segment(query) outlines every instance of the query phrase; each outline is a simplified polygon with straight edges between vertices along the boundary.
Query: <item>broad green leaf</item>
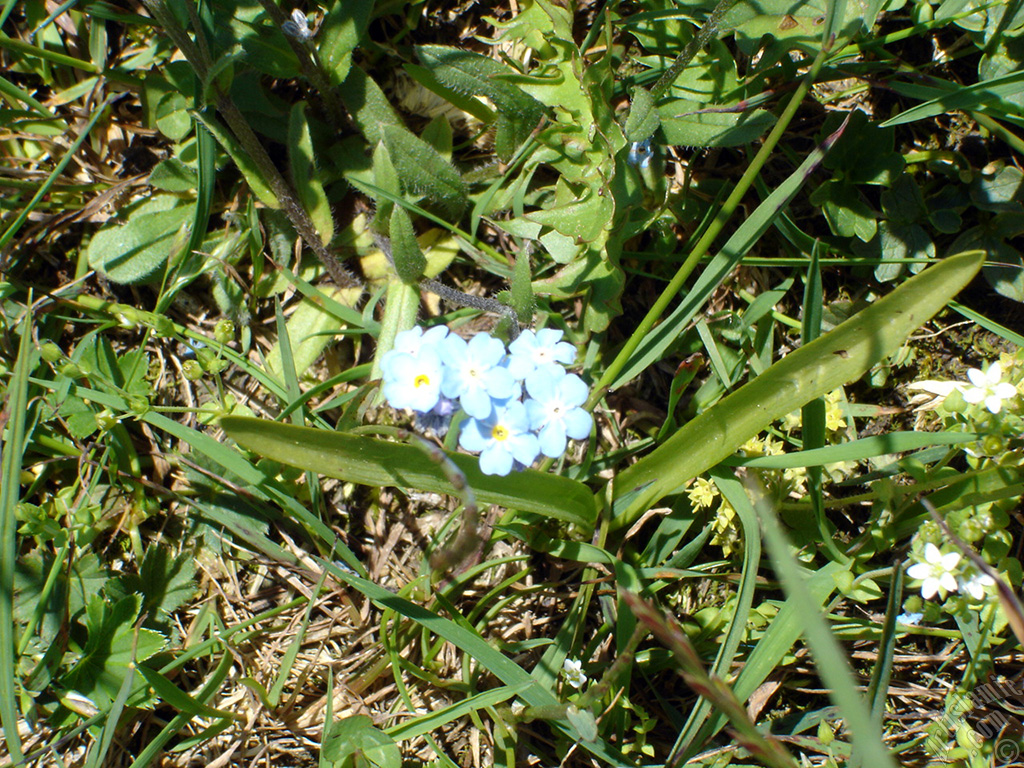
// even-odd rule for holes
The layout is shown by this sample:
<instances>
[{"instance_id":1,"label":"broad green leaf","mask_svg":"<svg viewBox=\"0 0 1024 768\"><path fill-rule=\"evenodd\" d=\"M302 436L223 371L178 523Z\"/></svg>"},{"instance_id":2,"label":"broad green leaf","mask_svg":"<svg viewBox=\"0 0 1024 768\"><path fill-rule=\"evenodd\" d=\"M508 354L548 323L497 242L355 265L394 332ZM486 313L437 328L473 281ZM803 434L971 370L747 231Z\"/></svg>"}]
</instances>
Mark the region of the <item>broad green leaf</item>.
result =
<instances>
[{"instance_id":1,"label":"broad green leaf","mask_svg":"<svg viewBox=\"0 0 1024 768\"><path fill-rule=\"evenodd\" d=\"M155 277L166 265L169 259L178 255L188 242L188 226L194 218L196 209L194 203L153 212L151 207L141 208L133 212L125 223L109 225L98 232L89 243L87 256L90 267L105 274L112 281L123 284L139 283ZM175 202L173 196L162 196Z\"/></svg>"},{"instance_id":2,"label":"broad green leaf","mask_svg":"<svg viewBox=\"0 0 1024 768\"><path fill-rule=\"evenodd\" d=\"M651 137L660 125L660 117L654 105L654 100L649 91L638 86L634 91L630 108L623 130L627 141L632 142L643 141Z\"/></svg>"},{"instance_id":3,"label":"broad green leaf","mask_svg":"<svg viewBox=\"0 0 1024 768\"><path fill-rule=\"evenodd\" d=\"M321 751L319 764L320 768L351 768L374 766L378 768L401 768L402 763L400 750L394 740L388 735L374 726L371 719L364 715L355 715L330 723L325 730L321 746Z\"/></svg>"},{"instance_id":4,"label":"broad green leaf","mask_svg":"<svg viewBox=\"0 0 1024 768\"><path fill-rule=\"evenodd\" d=\"M393 205L390 219L390 238L393 262L395 271L401 281L410 285L416 285L423 275L426 267L426 259L417 241L412 221L407 211L401 206Z\"/></svg>"},{"instance_id":5,"label":"broad green leaf","mask_svg":"<svg viewBox=\"0 0 1024 768\"><path fill-rule=\"evenodd\" d=\"M410 329L416 324L420 301L420 292L418 287L392 278L387 287L384 314L378 336L371 375L371 379L375 380L381 377L381 361L384 355L393 348L394 342L398 333ZM382 403L382 395L377 401Z\"/></svg>"},{"instance_id":6,"label":"broad green leaf","mask_svg":"<svg viewBox=\"0 0 1024 768\"><path fill-rule=\"evenodd\" d=\"M470 51L438 45L425 45L416 49L425 68L444 86L466 96L484 96L494 103L498 113L498 134L495 141L497 153L502 160L509 160L518 146L529 137L544 115L544 105L507 80L517 73L509 66L495 59Z\"/></svg>"},{"instance_id":7,"label":"broad green leaf","mask_svg":"<svg viewBox=\"0 0 1024 768\"><path fill-rule=\"evenodd\" d=\"M67 686L90 699L102 710L108 708L115 699L132 661L141 662L157 653L164 646L165 638L157 632L143 628L135 629L142 598L138 595L129 595L112 604L100 594L94 594L86 607L86 627L88 633L83 655L64 680Z\"/></svg>"},{"instance_id":8,"label":"broad green leaf","mask_svg":"<svg viewBox=\"0 0 1024 768\"><path fill-rule=\"evenodd\" d=\"M162 161L155 166L151 172L147 181L149 185L157 189L173 192L188 192L198 189L198 175L196 169L184 163L176 158L172 157Z\"/></svg>"},{"instance_id":9,"label":"broad green leaf","mask_svg":"<svg viewBox=\"0 0 1024 768\"><path fill-rule=\"evenodd\" d=\"M414 446L373 438L242 417L226 417L220 421L226 433L243 447L275 461L348 481L379 487L390 486L449 494L453 489L439 465ZM479 502L542 515L573 523L588 531L593 529L596 519L596 510L592 495L584 485L561 476L528 470L503 477L482 474L475 457L450 453L450 458L464 473Z\"/></svg>"},{"instance_id":10,"label":"broad green leaf","mask_svg":"<svg viewBox=\"0 0 1024 768\"><path fill-rule=\"evenodd\" d=\"M384 139L383 126L392 126L406 130L404 124L391 106L387 97L373 79L357 66L352 68L338 90L356 126L370 144L375 145Z\"/></svg>"},{"instance_id":11,"label":"broad green leaf","mask_svg":"<svg viewBox=\"0 0 1024 768\"><path fill-rule=\"evenodd\" d=\"M389 152L405 191L423 195L439 203L450 213L459 213L468 202L466 185L457 171L430 145L403 127L385 125L382 129L382 140Z\"/></svg>"},{"instance_id":12,"label":"broad green leaf","mask_svg":"<svg viewBox=\"0 0 1024 768\"><path fill-rule=\"evenodd\" d=\"M673 100L658 107L662 131L668 144L698 147L716 146L721 147L742 145L754 141L774 124L775 117L765 110L755 109L742 112L701 112L702 106L686 100Z\"/></svg>"},{"instance_id":13,"label":"broad green leaf","mask_svg":"<svg viewBox=\"0 0 1024 768\"><path fill-rule=\"evenodd\" d=\"M366 30L375 0L345 0L330 5L330 9L324 19L318 34L318 49L323 64L333 84L338 85L346 81L351 69L352 54Z\"/></svg>"},{"instance_id":14,"label":"broad green leaf","mask_svg":"<svg viewBox=\"0 0 1024 768\"><path fill-rule=\"evenodd\" d=\"M293 105L289 115L288 138L289 168L292 182L302 205L312 220L323 243L330 243L334 236L334 223L330 205L322 184L317 175L317 167L309 125L306 116L304 103L300 102Z\"/></svg>"},{"instance_id":15,"label":"broad green leaf","mask_svg":"<svg viewBox=\"0 0 1024 768\"><path fill-rule=\"evenodd\" d=\"M162 133L173 141L180 141L185 138L192 129L192 119L188 112L189 102L183 94L176 92L171 92L164 95L160 100L156 108L156 124L161 133Z\"/></svg>"},{"instance_id":16,"label":"broad green leaf","mask_svg":"<svg viewBox=\"0 0 1024 768\"><path fill-rule=\"evenodd\" d=\"M621 473L614 481L612 530L626 529L651 505L734 452L739 446L775 421L810 401L860 377L875 364L897 350L910 333L933 316L973 278L984 262L984 253L976 251L950 256L919 274L823 336L791 353L753 380L689 422L660 447Z\"/></svg>"}]
</instances>

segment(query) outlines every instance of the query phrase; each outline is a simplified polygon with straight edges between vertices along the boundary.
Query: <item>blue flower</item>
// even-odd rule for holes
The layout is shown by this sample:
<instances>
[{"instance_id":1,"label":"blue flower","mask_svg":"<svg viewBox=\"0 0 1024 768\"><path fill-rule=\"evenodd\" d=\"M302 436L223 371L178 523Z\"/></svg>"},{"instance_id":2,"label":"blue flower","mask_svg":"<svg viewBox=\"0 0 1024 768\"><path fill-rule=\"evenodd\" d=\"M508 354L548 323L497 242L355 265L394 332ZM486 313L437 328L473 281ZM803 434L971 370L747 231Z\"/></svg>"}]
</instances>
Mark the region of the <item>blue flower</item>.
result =
<instances>
[{"instance_id":1,"label":"blue flower","mask_svg":"<svg viewBox=\"0 0 1024 768\"><path fill-rule=\"evenodd\" d=\"M453 399L458 398L463 409L474 419L486 419L493 412L492 400L504 400L518 395L518 385L510 372L500 364L505 356L505 348L502 342L485 333L478 333L468 343L456 335L450 335L441 343L440 348L444 361L444 378L441 390L445 396Z\"/></svg>"},{"instance_id":2,"label":"blue flower","mask_svg":"<svg viewBox=\"0 0 1024 768\"><path fill-rule=\"evenodd\" d=\"M652 144L652 140L649 138L643 141L631 143L628 155L628 162L641 169L648 167L654 155Z\"/></svg>"},{"instance_id":3,"label":"blue flower","mask_svg":"<svg viewBox=\"0 0 1024 768\"><path fill-rule=\"evenodd\" d=\"M524 330L509 347L508 368L519 381L524 379L537 368L554 364L570 365L575 359L576 351L572 344L562 341L563 332L555 329L543 329L535 333L531 330Z\"/></svg>"},{"instance_id":4,"label":"blue flower","mask_svg":"<svg viewBox=\"0 0 1024 768\"><path fill-rule=\"evenodd\" d=\"M421 348L417 355L391 350L383 356L381 366L384 377L383 395L391 406L397 409L408 408L421 413L426 413L435 407L439 402L443 380L443 364L440 356L434 347Z\"/></svg>"},{"instance_id":5,"label":"blue flower","mask_svg":"<svg viewBox=\"0 0 1024 768\"><path fill-rule=\"evenodd\" d=\"M506 476L512 469L514 461L528 467L540 453L538 438L529 431L529 423L525 406L519 400L510 400L504 403L495 404L489 417L484 419L469 418L463 425L459 441L460 446L467 451L480 452L480 468L485 474Z\"/></svg>"},{"instance_id":6,"label":"blue flower","mask_svg":"<svg viewBox=\"0 0 1024 768\"><path fill-rule=\"evenodd\" d=\"M586 384L576 374L568 374L558 366L547 366L536 369L526 380L526 389L532 399L527 400L525 405L532 430L538 433L540 449L545 456L556 458L566 451L567 437L580 440L589 436L593 417L580 406L587 400L588 390Z\"/></svg>"}]
</instances>

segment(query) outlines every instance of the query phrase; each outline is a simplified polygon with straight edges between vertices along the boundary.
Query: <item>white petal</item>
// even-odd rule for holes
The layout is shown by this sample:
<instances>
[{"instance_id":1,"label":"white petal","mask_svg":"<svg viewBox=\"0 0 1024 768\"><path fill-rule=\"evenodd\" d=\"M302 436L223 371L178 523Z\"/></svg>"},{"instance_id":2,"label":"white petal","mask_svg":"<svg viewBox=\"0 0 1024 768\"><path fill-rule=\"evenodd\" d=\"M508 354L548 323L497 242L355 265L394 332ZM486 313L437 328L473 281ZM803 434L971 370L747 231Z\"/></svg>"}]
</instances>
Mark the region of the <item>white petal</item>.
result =
<instances>
[{"instance_id":1,"label":"white petal","mask_svg":"<svg viewBox=\"0 0 1024 768\"><path fill-rule=\"evenodd\" d=\"M980 388L984 388L988 383L985 375L980 369L972 368L967 371L967 377L974 386Z\"/></svg>"},{"instance_id":2,"label":"white petal","mask_svg":"<svg viewBox=\"0 0 1024 768\"><path fill-rule=\"evenodd\" d=\"M921 585L921 594L924 599L930 599L935 596L938 591L939 581L933 578L929 578Z\"/></svg>"},{"instance_id":3,"label":"white petal","mask_svg":"<svg viewBox=\"0 0 1024 768\"><path fill-rule=\"evenodd\" d=\"M957 552L953 552L945 554L941 558L941 565L942 569L948 572L953 570L959 562L961 558L961 554Z\"/></svg>"},{"instance_id":4,"label":"white petal","mask_svg":"<svg viewBox=\"0 0 1024 768\"><path fill-rule=\"evenodd\" d=\"M932 566L927 563L916 563L908 568L906 572L909 577L913 579L925 579L929 578L932 572Z\"/></svg>"},{"instance_id":5,"label":"white petal","mask_svg":"<svg viewBox=\"0 0 1024 768\"><path fill-rule=\"evenodd\" d=\"M943 573L939 578L938 582L940 586L948 592L956 592L958 588L955 578L949 573Z\"/></svg>"},{"instance_id":6,"label":"white petal","mask_svg":"<svg viewBox=\"0 0 1024 768\"><path fill-rule=\"evenodd\" d=\"M926 563L936 564L942 562L942 553L934 543L930 542L926 544L924 554Z\"/></svg>"}]
</instances>

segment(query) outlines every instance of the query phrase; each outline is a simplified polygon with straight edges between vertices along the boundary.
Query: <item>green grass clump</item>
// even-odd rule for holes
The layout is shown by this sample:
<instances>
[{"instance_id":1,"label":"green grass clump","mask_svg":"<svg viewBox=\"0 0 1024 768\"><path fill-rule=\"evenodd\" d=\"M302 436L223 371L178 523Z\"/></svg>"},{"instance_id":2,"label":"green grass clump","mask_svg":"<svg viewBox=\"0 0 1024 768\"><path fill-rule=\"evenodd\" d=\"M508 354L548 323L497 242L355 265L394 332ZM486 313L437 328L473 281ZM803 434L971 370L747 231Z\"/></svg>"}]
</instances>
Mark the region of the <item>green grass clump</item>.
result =
<instances>
[{"instance_id":1,"label":"green grass clump","mask_svg":"<svg viewBox=\"0 0 1024 768\"><path fill-rule=\"evenodd\" d=\"M267 0L146 0L136 9L90 0L54 7L11 0L1 6L0 295L0 764L405 766L1011 764L1022 746L1017 667L1024 630L1019 502L1024 493L1024 340L1020 334L1024 178L1020 133L1024 18L1011 4L776 2L562 4L536 0L492 7L333 1L295 10ZM496 477L458 447L460 423L389 409L380 392L387 354L411 327L441 325L466 338L483 331L509 342L525 328L558 330L573 347L595 428L560 457Z\"/></svg>"}]
</instances>

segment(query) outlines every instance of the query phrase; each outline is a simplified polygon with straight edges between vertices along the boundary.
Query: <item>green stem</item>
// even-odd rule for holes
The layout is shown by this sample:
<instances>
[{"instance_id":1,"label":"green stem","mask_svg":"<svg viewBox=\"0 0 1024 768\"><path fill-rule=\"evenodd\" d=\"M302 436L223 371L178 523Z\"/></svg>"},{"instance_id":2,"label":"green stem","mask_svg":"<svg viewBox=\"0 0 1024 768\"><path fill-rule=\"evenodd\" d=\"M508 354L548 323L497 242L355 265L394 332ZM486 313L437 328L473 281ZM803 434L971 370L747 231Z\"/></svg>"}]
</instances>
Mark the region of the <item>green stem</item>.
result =
<instances>
[{"instance_id":1,"label":"green stem","mask_svg":"<svg viewBox=\"0 0 1024 768\"><path fill-rule=\"evenodd\" d=\"M756 177L786 130L825 60L830 46L825 45L815 59L809 71L792 96L778 121L730 195L690 254L602 376L584 407L591 411L606 393L611 383L616 379L640 344L647 336L673 300L680 292L695 267L706 254L753 183Z\"/></svg>"}]
</instances>

